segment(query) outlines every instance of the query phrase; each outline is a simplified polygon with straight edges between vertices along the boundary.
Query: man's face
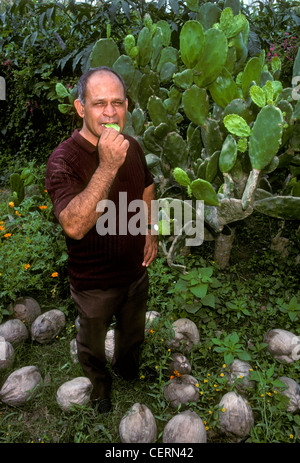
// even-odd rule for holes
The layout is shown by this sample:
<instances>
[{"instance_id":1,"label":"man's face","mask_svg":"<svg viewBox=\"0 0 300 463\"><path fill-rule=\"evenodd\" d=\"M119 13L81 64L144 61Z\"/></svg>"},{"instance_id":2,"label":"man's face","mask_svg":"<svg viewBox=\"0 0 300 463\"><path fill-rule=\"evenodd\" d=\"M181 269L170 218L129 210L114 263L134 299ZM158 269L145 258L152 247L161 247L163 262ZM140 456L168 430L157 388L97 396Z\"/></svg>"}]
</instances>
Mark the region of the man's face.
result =
<instances>
[{"instance_id":1,"label":"man's face","mask_svg":"<svg viewBox=\"0 0 300 463\"><path fill-rule=\"evenodd\" d=\"M121 133L124 128L126 121L126 115L128 102L124 95L124 88L117 76L107 71L103 71L92 74L87 83L85 102L83 107L77 99L75 104L79 115L83 118L83 126L81 134L93 144L97 145L99 138L105 129L104 125L108 123L114 123L119 125Z\"/></svg>"}]
</instances>

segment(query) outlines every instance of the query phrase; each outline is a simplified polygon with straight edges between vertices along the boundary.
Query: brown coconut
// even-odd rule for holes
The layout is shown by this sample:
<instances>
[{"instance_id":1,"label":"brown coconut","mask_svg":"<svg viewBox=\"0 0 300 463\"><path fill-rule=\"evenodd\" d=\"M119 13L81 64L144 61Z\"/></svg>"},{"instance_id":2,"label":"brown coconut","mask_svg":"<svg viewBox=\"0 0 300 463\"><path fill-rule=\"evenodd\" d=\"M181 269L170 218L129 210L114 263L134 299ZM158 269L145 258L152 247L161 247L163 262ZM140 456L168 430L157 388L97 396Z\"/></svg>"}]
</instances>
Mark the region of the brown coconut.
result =
<instances>
[{"instance_id":1,"label":"brown coconut","mask_svg":"<svg viewBox=\"0 0 300 463\"><path fill-rule=\"evenodd\" d=\"M42 378L39 369L35 366L25 366L15 371L9 375L2 387L0 391L0 398L3 402L13 406L17 406L25 404L27 401L32 399L36 394L38 390L42 383Z\"/></svg>"},{"instance_id":2,"label":"brown coconut","mask_svg":"<svg viewBox=\"0 0 300 463\"><path fill-rule=\"evenodd\" d=\"M173 417L167 424L164 429L163 434L163 443L207 443L206 429L201 419L196 412L190 410L186 410Z\"/></svg>"},{"instance_id":3,"label":"brown coconut","mask_svg":"<svg viewBox=\"0 0 300 463\"><path fill-rule=\"evenodd\" d=\"M189 402L197 402L199 399L199 390L197 385L198 383L197 379L190 375L182 375L179 377L175 377L165 386L164 391L164 395L166 399L170 402L173 407L177 408L180 404L183 405Z\"/></svg>"},{"instance_id":4,"label":"brown coconut","mask_svg":"<svg viewBox=\"0 0 300 463\"><path fill-rule=\"evenodd\" d=\"M251 429L254 424L253 412L247 401L240 395L232 391L223 396L219 404L220 411L219 420L220 428L222 432L229 436L231 440L237 442L242 440L249 435Z\"/></svg>"},{"instance_id":5,"label":"brown coconut","mask_svg":"<svg viewBox=\"0 0 300 463\"><path fill-rule=\"evenodd\" d=\"M4 337L6 341L7 341L14 345L18 345L22 343L28 339L29 337L29 333L25 325L21 320L17 319L10 319L12 320L7 320L7 321L0 325L0 336Z\"/></svg>"},{"instance_id":6,"label":"brown coconut","mask_svg":"<svg viewBox=\"0 0 300 463\"><path fill-rule=\"evenodd\" d=\"M10 304L8 308L9 312L11 313L13 317L31 325L36 318L41 314L41 309L39 304L36 300L28 296L24 296L26 297L21 297L17 298L15 302Z\"/></svg>"},{"instance_id":7,"label":"brown coconut","mask_svg":"<svg viewBox=\"0 0 300 463\"><path fill-rule=\"evenodd\" d=\"M65 314L60 310L54 309L44 313L37 317L31 326L31 334L32 340L36 341L41 344L47 343L55 339L59 334L65 325Z\"/></svg>"},{"instance_id":8,"label":"brown coconut","mask_svg":"<svg viewBox=\"0 0 300 463\"><path fill-rule=\"evenodd\" d=\"M148 407L143 404L135 403L132 407L127 413L121 420L119 427L119 432L120 438L122 443L152 443L156 440L157 434L157 427L155 419L152 413Z\"/></svg>"}]
</instances>

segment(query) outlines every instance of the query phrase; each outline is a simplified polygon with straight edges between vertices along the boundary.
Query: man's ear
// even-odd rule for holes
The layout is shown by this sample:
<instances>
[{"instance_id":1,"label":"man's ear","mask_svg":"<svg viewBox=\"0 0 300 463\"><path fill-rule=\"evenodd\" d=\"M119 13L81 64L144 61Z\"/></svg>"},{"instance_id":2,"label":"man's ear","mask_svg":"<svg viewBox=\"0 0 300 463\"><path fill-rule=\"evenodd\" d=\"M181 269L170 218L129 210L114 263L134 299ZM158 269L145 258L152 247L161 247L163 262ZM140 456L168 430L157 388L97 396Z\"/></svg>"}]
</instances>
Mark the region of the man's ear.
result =
<instances>
[{"instance_id":1,"label":"man's ear","mask_svg":"<svg viewBox=\"0 0 300 463\"><path fill-rule=\"evenodd\" d=\"M74 101L74 105L77 112L80 117L83 118L84 116L84 107L80 101L81 100L77 99Z\"/></svg>"}]
</instances>

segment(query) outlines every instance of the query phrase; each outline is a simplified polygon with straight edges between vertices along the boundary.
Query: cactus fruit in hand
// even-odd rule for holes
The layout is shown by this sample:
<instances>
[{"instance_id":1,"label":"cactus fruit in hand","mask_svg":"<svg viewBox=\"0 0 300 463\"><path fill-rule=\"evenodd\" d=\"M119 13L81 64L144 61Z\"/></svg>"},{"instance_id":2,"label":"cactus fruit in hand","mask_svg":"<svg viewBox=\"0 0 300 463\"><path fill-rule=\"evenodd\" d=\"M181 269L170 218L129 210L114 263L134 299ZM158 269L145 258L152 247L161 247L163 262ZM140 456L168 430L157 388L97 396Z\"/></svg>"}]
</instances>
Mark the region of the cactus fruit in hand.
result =
<instances>
[{"instance_id":1,"label":"cactus fruit in hand","mask_svg":"<svg viewBox=\"0 0 300 463\"><path fill-rule=\"evenodd\" d=\"M104 125L106 126L104 127L109 128L113 128L119 132L120 131L120 127L116 124L112 123L109 123Z\"/></svg>"}]
</instances>

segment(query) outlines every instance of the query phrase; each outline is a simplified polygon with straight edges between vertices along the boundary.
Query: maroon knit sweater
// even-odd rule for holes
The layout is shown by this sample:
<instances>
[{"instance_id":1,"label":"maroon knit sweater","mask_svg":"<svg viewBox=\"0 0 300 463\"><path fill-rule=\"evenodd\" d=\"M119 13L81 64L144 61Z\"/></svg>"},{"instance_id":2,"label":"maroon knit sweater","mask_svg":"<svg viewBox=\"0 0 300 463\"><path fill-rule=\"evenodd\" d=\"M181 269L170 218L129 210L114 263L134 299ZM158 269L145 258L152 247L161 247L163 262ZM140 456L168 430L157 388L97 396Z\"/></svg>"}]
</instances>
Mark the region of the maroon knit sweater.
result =
<instances>
[{"instance_id":1,"label":"maroon knit sweater","mask_svg":"<svg viewBox=\"0 0 300 463\"><path fill-rule=\"evenodd\" d=\"M103 289L128 285L141 276L145 269L142 265L145 236L141 234L134 236L129 233L122 235L98 234L95 226L79 241L66 236L70 282L76 290ZM55 214L57 218L73 197L80 193L86 187L99 164L99 160L96 147L82 137L77 128L70 138L60 144L50 157L47 164L45 185L53 204ZM127 204L136 199L142 199L144 189L154 181L147 166L143 152L140 146L134 138L124 133L125 138L129 140L130 144L125 161L120 168L114 181L108 199L112 200L116 206L117 226L118 222L119 192L127 192ZM137 212L128 213L128 219Z\"/></svg>"}]
</instances>

